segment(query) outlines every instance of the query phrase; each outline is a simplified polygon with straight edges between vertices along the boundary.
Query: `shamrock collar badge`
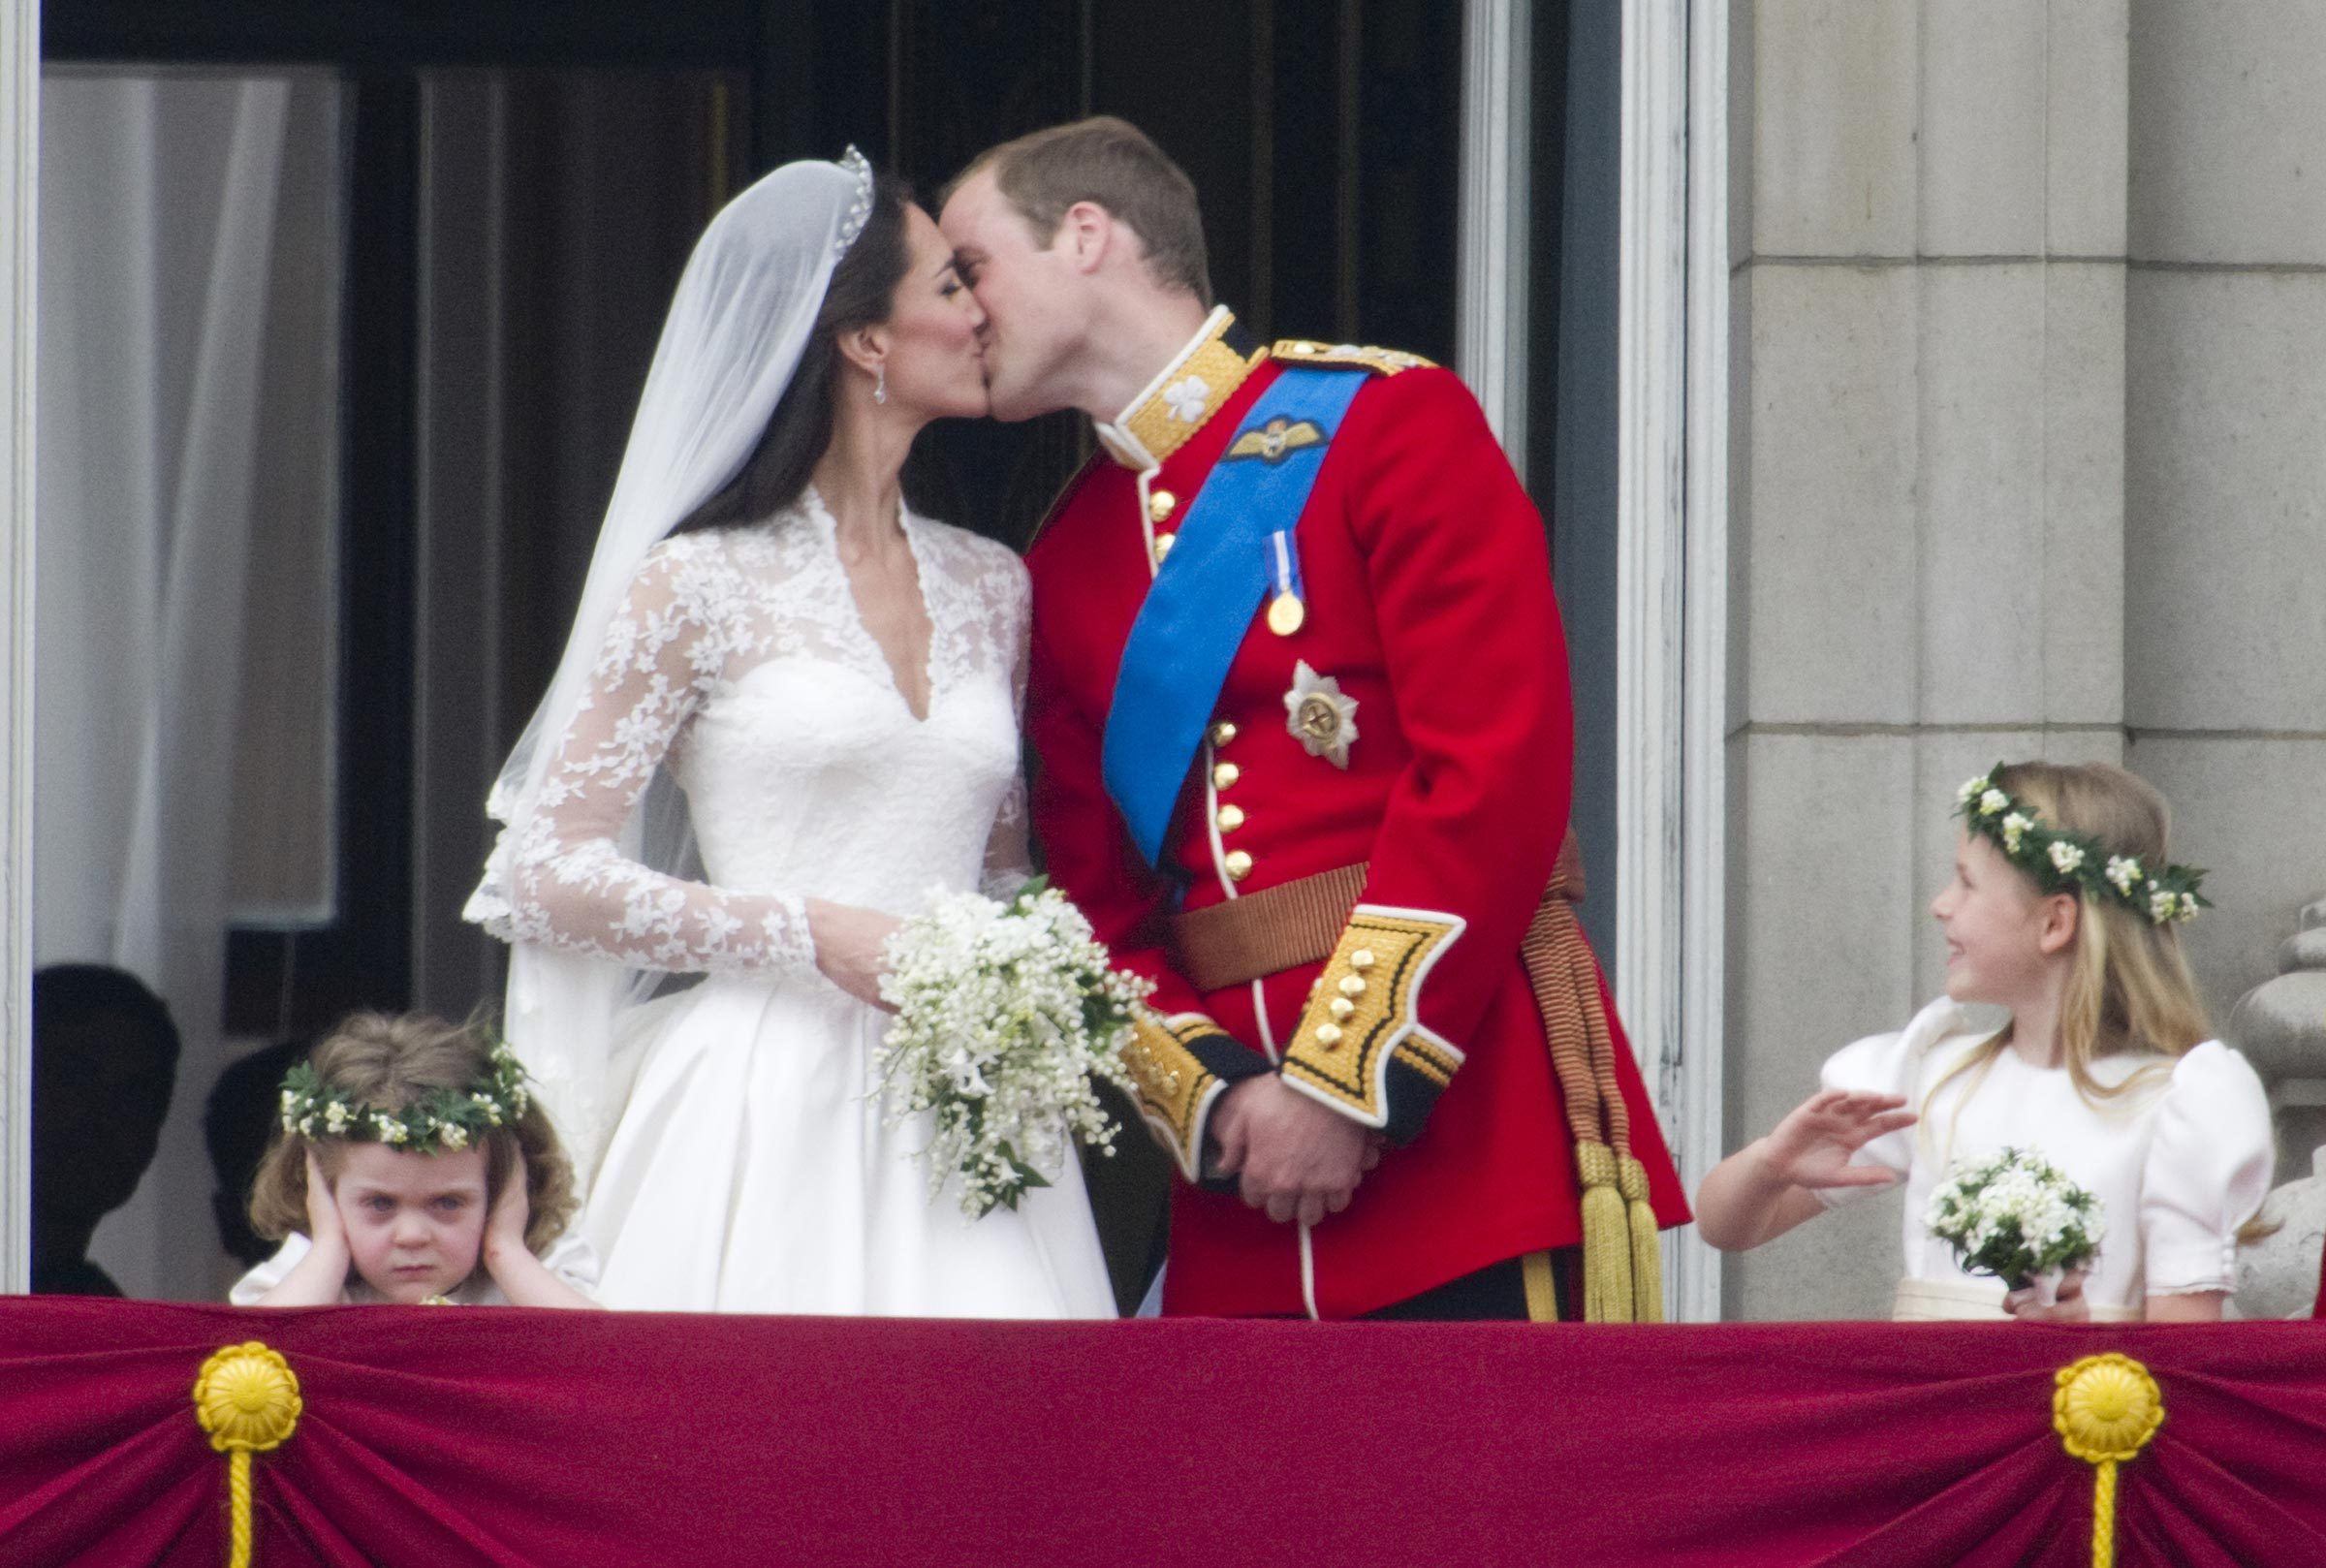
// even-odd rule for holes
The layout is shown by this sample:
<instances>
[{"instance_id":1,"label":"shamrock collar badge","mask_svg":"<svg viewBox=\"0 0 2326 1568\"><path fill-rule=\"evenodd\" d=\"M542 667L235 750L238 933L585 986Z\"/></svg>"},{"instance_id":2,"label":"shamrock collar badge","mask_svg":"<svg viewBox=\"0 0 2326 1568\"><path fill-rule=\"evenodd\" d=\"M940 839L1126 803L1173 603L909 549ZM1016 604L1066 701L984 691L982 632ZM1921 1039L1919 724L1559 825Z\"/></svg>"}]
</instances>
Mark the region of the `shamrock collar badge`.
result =
<instances>
[{"instance_id":1,"label":"shamrock collar badge","mask_svg":"<svg viewBox=\"0 0 2326 1568\"><path fill-rule=\"evenodd\" d=\"M1282 698L1288 715L1287 730L1311 756L1324 757L1339 769L1347 768L1349 748L1358 737L1355 716L1358 701L1343 694L1336 677L1319 675L1304 660L1297 662L1293 686Z\"/></svg>"}]
</instances>

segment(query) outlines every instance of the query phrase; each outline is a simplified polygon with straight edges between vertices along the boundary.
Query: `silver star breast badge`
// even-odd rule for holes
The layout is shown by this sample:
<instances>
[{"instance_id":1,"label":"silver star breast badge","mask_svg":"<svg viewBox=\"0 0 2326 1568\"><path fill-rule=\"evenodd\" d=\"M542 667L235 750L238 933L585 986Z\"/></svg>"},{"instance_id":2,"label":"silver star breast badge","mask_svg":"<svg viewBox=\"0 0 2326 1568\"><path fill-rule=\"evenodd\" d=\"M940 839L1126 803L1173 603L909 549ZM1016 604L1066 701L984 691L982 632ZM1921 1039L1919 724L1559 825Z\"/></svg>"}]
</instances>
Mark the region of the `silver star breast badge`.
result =
<instances>
[{"instance_id":1,"label":"silver star breast badge","mask_svg":"<svg viewBox=\"0 0 2326 1568\"><path fill-rule=\"evenodd\" d=\"M1294 683L1283 699L1288 717L1287 730L1311 756L1327 758L1336 768L1347 768L1349 748L1359 737L1355 719L1358 701L1343 694L1336 677L1319 675L1304 660L1296 664Z\"/></svg>"}]
</instances>

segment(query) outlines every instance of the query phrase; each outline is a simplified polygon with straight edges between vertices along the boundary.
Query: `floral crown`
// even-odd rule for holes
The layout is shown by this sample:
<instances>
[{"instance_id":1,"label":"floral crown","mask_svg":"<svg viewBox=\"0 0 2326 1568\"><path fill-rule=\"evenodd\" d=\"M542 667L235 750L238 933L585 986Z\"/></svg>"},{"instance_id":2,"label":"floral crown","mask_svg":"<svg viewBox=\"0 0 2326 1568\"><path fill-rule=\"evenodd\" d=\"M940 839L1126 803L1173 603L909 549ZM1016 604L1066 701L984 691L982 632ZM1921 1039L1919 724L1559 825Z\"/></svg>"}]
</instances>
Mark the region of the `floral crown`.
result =
<instances>
[{"instance_id":1,"label":"floral crown","mask_svg":"<svg viewBox=\"0 0 2326 1568\"><path fill-rule=\"evenodd\" d=\"M2205 871L2174 864L2152 870L2134 857L2114 854L2092 835L2048 828L1992 780L2005 765L1966 781L1958 793L1956 811L1970 830L1992 840L2010 862L2031 876L2046 893L2087 894L2109 898L2157 925L2192 920L2200 908L2212 906L2198 890Z\"/></svg>"},{"instance_id":2,"label":"floral crown","mask_svg":"<svg viewBox=\"0 0 2326 1568\"><path fill-rule=\"evenodd\" d=\"M279 1097L282 1129L310 1138L332 1138L380 1143L422 1154L462 1150L489 1130L513 1124L524 1114L529 1103L524 1069L504 1042L491 1046L489 1078L467 1091L438 1088L395 1113L382 1111L325 1088L309 1062L299 1062L286 1075Z\"/></svg>"}]
</instances>

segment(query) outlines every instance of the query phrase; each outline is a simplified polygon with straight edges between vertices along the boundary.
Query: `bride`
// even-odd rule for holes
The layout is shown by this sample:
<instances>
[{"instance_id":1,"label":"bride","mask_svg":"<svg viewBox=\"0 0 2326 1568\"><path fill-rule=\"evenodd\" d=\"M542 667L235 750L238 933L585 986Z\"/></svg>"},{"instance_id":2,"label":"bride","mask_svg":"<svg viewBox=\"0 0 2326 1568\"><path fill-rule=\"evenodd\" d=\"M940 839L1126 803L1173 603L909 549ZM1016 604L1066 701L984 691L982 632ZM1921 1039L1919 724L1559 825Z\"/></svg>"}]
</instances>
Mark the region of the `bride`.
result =
<instances>
[{"instance_id":1,"label":"bride","mask_svg":"<svg viewBox=\"0 0 2326 1568\"><path fill-rule=\"evenodd\" d=\"M841 164L797 162L764 177L713 219L681 278L650 371L572 632L550 689L502 772L488 807L506 826L466 915L513 944L506 1026L591 1180L585 1212L608 1305L633 1308L948 1316L1113 1316L1114 1304L1077 1165L1018 1207L967 1224L950 1194L931 1201L917 1151L926 1127L888 1128L869 1064L885 1025L877 991L883 939L933 886L1008 894L1027 874L1019 737L1028 611L1024 569L1006 549L905 509L897 475L916 433L932 419L986 414L979 312L931 219L852 150Z\"/></svg>"}]
</instances>

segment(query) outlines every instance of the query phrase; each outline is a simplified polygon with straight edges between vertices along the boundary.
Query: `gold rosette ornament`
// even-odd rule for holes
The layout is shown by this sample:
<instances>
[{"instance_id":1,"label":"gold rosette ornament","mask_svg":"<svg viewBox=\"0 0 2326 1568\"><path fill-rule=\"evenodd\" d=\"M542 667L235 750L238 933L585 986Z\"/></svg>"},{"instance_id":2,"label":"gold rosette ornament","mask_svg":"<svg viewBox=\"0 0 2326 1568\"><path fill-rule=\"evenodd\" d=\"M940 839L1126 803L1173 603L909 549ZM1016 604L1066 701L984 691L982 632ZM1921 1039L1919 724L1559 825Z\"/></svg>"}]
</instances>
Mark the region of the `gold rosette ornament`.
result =
<instances>
[{"instance_id":1,"label":"gold rosette ornament","mask_svg":"<svg viewBox=\"0 0 2326 1568\"><path fill-rule=\"evenodd\" d=\"M229 1568L248 1568L252 1555L251 1455L276 1449L293 1434L303 1409L297 1379L281 1355L256 1340L221 1349L204 1364L192 1393L196 1415L213 1449L229 1456L230 1526Z\"/></svg>"},{"instance_id":2,"label":"gold rosette ornament","mask_svg":"<svg viewBox=\"0 0 2326 1568\"><path fill-rule=\"evenodd\" d=\"M2091 1562L2095 1568L2112 1568L2114 1561L2114 1514L2118 1465L2136 1457L2161 1425L2165 1414L2159 1386L2142 1364L2115 1352L2083 1358L2057 1372L2053 1423L2069 1455L2095 1466Z\"/></svg>"}]
</instances>

